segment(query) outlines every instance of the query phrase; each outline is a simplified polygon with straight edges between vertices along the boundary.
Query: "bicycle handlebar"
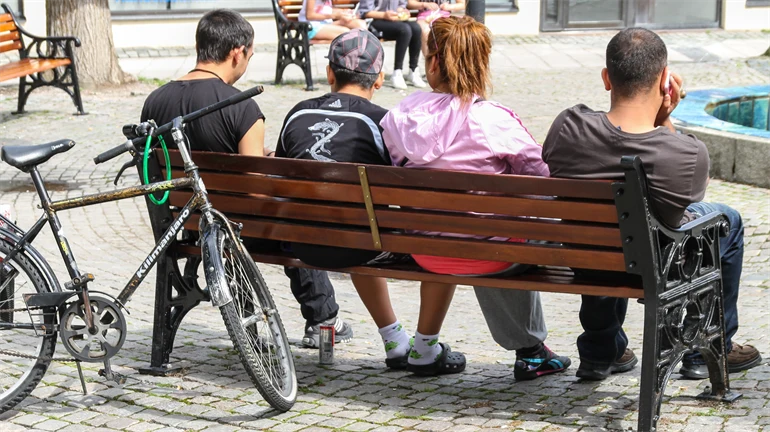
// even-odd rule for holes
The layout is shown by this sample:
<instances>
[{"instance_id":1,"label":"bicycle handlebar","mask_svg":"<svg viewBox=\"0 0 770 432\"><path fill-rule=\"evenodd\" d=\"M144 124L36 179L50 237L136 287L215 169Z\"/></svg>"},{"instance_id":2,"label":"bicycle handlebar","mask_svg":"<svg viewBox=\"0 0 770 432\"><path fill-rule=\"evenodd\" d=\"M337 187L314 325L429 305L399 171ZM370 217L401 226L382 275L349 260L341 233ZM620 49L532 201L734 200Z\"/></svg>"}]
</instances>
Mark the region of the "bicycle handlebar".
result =
<instances>
[{"instance_id":1,"label":"bicycle handlebar","mask_svg":"<svg viewBox=\"0 0 770 432\"><path fill-rule=\"evenodd\" d=\"M171 130L176 120L181 118L180 125L190 122L231 105L239 103L245 100L261 94L264 90L263 86L259 85L236 94L226 99L193 112L181 117L178 117L171 121L153 130L151 134L154 138ZM94 158L94 163L97 164L103 163L135 148L136 145L143 144L146 139L146 135L130 139L124 143L106 151ZM124 133L127 129L128 125L123 127Z\"/></svg>"}]
</instances>

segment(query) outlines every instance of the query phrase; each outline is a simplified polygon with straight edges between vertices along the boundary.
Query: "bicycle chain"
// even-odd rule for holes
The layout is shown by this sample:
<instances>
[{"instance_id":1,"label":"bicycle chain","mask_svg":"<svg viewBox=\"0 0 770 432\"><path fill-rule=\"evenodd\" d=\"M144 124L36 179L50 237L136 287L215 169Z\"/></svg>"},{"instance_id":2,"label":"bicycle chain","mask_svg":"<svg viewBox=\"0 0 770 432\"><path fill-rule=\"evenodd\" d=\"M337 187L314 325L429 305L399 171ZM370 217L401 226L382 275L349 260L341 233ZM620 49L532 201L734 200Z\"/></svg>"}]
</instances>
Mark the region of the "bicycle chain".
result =
<instances>
[{"instance_id":1,"label":"bicycle chain","mask_svg":"<svg viewBox=\"0 0 770 432\"><path fill-rule=\"evenodd\" d=\"M33 310L37 310L44 309L44 307L40 306L36 307L30 307L11 309L0 309L0 313L15 312L21 312Z\"/></svg>"},{"instance_id":2,"label":"bicycle chain","mask_svg":"<svg viewBox=\"0 0 770 432\"><path fill-rule=\"evenodd\" d=\"M0 355L5 355L29 359L38 359L42 361L70 362L76 362L75 358L50 357L44 356L38 356L27 354L21 353L17 351L8 350L4 349L0 349ZM0 309L0 313L15 312L21 312L33 310L37 310L44 309L43 307L32 307L28 308L6 309Z\"/></svg>"},{"instance_id":3,"label":"bicycle chain","mask_svg":"<svg viewBox=\"0 0 770 432\"><path fill-rule=\"evenodd\" d=\"M70 362L76 362L75 358L50 357L44 356L39 356L21 353L16 351L0 349L0 355L7 355L21 358L32 359L38 359L42 361Z\"/></svg>"}]
</instances>

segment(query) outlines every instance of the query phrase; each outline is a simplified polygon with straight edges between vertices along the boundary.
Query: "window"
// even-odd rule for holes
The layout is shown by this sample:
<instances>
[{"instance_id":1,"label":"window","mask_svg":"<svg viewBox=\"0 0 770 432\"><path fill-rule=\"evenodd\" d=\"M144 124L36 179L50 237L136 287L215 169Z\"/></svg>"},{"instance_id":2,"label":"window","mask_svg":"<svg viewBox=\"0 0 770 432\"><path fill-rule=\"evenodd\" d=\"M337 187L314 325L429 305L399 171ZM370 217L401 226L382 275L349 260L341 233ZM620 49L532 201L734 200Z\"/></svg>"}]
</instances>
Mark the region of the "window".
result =
<instances>
[{"instance_id":1,"label":"window","mask_svg":"<svg viewBox=\"0 0 770 432\"><path fill-rule=\"evenodd\" d=\"M503 12L519 12L518 0L485 0L486 11ZM469 1L465 0L466 4Z\"/></svg>"},{"instance_id":2,"label":"window","mask_svg":"<svg viewBox=\"0 0 770 432\"><path fill-rule=\"evenodd\" d=\"M770 6L770 0L747 0L746 3L746 7L757 7Z\"/></svg>"},{"instance_id":3,"label":"window","mask_svg":"<svg viewBox=\"0 0 770 432\"><path fill-rule=\"evenodd\" d=\"M148 13L152 14L159 13L173 13L202 12L218 8L230 8L241 12L252 11L266 11L272 9L271 0L109 0L110 10L114 13L128 13L126 14Z\"/></svg>"}]
</instances>

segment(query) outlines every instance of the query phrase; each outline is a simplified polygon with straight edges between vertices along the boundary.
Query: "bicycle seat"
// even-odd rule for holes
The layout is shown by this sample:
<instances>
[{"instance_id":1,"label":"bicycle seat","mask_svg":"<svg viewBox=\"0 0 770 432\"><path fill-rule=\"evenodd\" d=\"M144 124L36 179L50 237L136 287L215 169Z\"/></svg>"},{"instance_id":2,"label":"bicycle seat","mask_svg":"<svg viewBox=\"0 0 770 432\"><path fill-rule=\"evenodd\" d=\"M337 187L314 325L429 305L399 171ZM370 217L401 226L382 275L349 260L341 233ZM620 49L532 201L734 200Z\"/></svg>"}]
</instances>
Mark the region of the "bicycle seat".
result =
<instances>
[{"instance_id":1,"label":"bicycle seat","mask_svg":"<svg viewBox=\"0 0 770 432\"><path fill-rule=\"evenodd\" d=\"M69 139L62 139L56 141L44 144L28 146L3 146L0 150L0 157L8 164L25 172L37 165L45 162L53 156L67 151L74 147L75 142Z\"/></svg>"}]
</instances>

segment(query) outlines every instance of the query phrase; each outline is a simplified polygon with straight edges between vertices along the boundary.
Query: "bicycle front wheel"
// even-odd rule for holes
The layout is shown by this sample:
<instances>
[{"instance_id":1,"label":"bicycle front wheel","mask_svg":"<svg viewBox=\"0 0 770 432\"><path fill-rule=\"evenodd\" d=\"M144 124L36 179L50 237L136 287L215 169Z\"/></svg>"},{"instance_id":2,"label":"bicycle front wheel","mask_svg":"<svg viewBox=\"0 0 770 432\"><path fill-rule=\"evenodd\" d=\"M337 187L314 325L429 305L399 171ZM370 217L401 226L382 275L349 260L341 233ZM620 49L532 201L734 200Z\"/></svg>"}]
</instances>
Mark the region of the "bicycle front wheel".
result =
<instances>
[{"instance_id":1,"label":"bicycle front wheel","mask_svg":"<svg viewBox=\"0 0 770 432\"><path fill-rule=\"evenodd\" d=\"M239 239L233 239L226 230L219 228L218 242L220 253L203 254L211 259L221 259L222 266L205 264L205 269L218 268L225 268L225 277L232 301L220 307L221 314L234 346L239 353L243 366L260 393L273 408L282 412L288 411L295 403L297 391L297 382L294 364L288 340L279 314L268 288L255 263L244 250Z\"/></svg>"},{"instance_id":2,"label":"bicycle front wheel","mask_svg":"<svg viewBox=\"0 0 770 432\"><path fill-rule=\"evenodd\" d=\"M0 276L0 413L7 411L26 398L35 388L45 374L54 354L57 335L55 324L55 309L51 308L27 310L22 297L26 294L34 294L51 292L43 277L28 257L23 253L18 254L10 261L3 260L14 246L5 239L0 239L0 264L6 267L5 277Z\"/></svg>"}]
</instances>

